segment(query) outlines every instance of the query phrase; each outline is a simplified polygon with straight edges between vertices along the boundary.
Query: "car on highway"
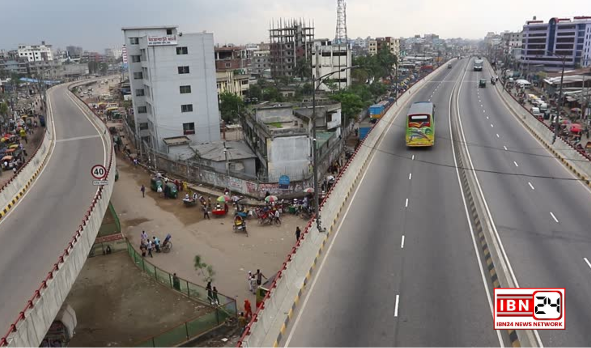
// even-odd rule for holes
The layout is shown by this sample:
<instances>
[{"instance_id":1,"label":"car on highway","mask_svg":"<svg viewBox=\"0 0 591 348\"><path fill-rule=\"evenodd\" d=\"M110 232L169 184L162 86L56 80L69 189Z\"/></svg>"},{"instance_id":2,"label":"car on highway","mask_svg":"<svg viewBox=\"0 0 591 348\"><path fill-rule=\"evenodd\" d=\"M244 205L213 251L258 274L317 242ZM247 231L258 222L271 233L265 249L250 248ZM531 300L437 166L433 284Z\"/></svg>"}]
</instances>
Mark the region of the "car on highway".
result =
<instances>
[{"instance_id":1,"label":"car on highway","mask_svg":"<svg viewBox=\"0 0 591 348\"><path fill-rule=\"evenodd\" d=\"M452 64L448 64L448 68L447 66L448 69L452 69Z\"/></svg>"}]
</instances>

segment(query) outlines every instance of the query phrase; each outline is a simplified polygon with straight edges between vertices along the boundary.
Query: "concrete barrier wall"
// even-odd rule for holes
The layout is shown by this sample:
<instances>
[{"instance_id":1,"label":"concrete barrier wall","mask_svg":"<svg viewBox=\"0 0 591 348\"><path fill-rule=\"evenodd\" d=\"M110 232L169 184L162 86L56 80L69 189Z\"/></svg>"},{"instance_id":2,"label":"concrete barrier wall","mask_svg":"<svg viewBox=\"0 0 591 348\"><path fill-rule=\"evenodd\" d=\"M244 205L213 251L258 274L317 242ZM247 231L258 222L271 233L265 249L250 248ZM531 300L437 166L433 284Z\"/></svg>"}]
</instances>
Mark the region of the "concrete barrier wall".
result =
<instances>
[{"instance_id":1,"label":"concrete barrier wall","mask_svg":"<svg viewBox=\"0 0 591 348\"><path fill-rule=\"evenodd\" d=\"M107 177L108 185L99 187L81 224L62 254L34 294L7 333L0 341L0 346L23 347L21 346L38 347L60 309L88 256L101 225L103 217L108 207L114 184L116 160L110 135L105 124L95 116L92 121L101 131L101 135L107 143L110 150L107 166L108 173ZM82 106L89 114L93 112L78 98L75 102Z\"/></svg>"},{"instance_id":2,"label":"concrete barrier wall","mask_svg":"<svg viewBox=\"0 0 591 348\"><path fill-rule=\"evenodd\" d=\"M53 130L50 125L52 115L48 112L45 131L42 143L33 154L30 154L29 158L25 164L20 168L15 176L0 188L0 219L2 219L15 205L30 187L45 164L49 153L53 145Z\"/></svg>"},{"instance_id":3,"label":"concrete barrier wall","mask_svg":"<svg viewBox=\"0 0 591 348\"><path fill-rule=\"evenodd\" d=\"M354 155L346 164L336 180L335 184L321 205L320 215L323 226L327 228L327 232L319 232L314 221L310 220L304 230L300 239L293 248L276 277L263 302L254 315L252 321L248 324L238 345L244 347L262 347L276 346L284 333L302 293L304 287L311 278L311 274L319 259L332 233L336 232L336 226L344 211L346 203L350 198L368 166L375 148L394 120L395 115L406 107L413 94L422 88L429 81L435 77L436 73L431 73L416 83L406 92L400 96L396 104L392 105L383 117L372 129L368 135L357 149ZM443 64L437 71L441 71L448 64Z\"/></svg>"},{"instance_id":4,"label":"concrete barrier wall","mask_svg":"<svg viewBox=\"0 0 591 348\"><path fill-rule=\"evenodd\" d=\"M591 161L580 153L567 142L558 136L554 144L551 144L555 133L543 122L534 117L533 114L517 101L512 95L507 92L501 84L497 84L495 87L503 100L519 119L533 134L537 138L576 175L588 185L590 185L591 171Z\"/></svg>"}]
</instances>

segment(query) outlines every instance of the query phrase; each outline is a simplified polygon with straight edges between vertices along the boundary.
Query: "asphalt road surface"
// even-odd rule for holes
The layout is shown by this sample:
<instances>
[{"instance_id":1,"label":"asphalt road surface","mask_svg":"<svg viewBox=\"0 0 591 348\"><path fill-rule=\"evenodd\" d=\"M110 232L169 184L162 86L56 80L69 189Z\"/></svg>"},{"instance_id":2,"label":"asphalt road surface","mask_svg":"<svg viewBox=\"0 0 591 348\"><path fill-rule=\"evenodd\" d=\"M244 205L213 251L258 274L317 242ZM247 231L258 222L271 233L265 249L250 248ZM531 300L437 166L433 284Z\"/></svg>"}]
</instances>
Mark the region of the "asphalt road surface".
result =
<instances>
[{"instance_id":1,"label":"asphalt road surface","mask_svg":"<svg viewBox=\"0 0 591 348\"><path fill-rule=\"evenodd\" d=\"M90 205L97 188L93 186L90 171L93 164L104 164L105 149L97 130L68 96L65 86L58 86L49 91L51 107L53 111L57 140L49 161L44 170L27 193L4 219L0 221L0 242L2 249L0 256L0 277L3 281L0 290L0 335L4 335L22 310L58 259L75 233Z\"/></svg>"},{"instance_id":2,"label":"asphalt road surface","mask_svg":"<svg viewBox=\"0 0 591 348\"><path fill-rule=\"evenodd\" d=\"M413 96L413 101L430 100L436 104L436 142L433 148L416 150L406 148L404 140L404 120L407 110L402 111L386 134L355 195L338 232L333 238L323 261L296 311L282 344L293 346L499 346L499 335L494 331L491 310L465 211L454 163L449 131L449 111L450 95L455 81L460 78L468 60L454 62L454 69L444 69L422 90Z\"/></svg>"},{"instance_id":3,"label":"asphalt road surface","mask_svg":"<svg viewBox=\"0 0 591 348\"><path fill-rule=\"evenodd\" d=\"M538 331L544 346L588 346L591 342L591 331L587 326L591 319L591 306L587 297L591 284L591 266L584 258L591 261L591 194L588 188L579 182L523 127L508 110L496 91L489 87L478 89L476 80L483 77L490 81L490 71L486 68L484 72L468 72L460 96L460 111L468 145L475 168L498 231L520 287L552 287L565 288L565 330Z\"/></svg>"}]
</instances>

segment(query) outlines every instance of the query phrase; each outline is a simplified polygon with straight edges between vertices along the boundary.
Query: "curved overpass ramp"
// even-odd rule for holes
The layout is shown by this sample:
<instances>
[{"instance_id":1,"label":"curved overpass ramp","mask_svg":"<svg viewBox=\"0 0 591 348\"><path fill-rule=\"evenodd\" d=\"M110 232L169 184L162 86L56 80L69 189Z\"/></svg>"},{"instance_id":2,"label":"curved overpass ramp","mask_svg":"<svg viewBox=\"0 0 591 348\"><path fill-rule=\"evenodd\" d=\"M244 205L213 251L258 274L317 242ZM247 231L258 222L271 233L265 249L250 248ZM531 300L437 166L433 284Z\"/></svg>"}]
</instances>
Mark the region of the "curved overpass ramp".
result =
<instances>
[{"instance_id":1,"label":"curved overpass ramp","mask_svg":"<svg viewBox=\"0 0 591 348\"><path fill-rule=\"evenodd\" d=\"M110 185L100 188L93 185L90 170L93 165L102 164L109 168L114 165L110 136L104 124L92 114L87 107L68 90L69 85L61 85L48 90L47 95L49 115L47 125L50 129L46 135L51 137L47 160L28 189L12 209L0 221L0 240L4 250L0 255L0 277L4 280L0 290L0 327L9 332L3 339L1 345L38 346L66 297L86 258L107 207L114 183L114 171L109 174Z\"/></svg>"}]
</instances>

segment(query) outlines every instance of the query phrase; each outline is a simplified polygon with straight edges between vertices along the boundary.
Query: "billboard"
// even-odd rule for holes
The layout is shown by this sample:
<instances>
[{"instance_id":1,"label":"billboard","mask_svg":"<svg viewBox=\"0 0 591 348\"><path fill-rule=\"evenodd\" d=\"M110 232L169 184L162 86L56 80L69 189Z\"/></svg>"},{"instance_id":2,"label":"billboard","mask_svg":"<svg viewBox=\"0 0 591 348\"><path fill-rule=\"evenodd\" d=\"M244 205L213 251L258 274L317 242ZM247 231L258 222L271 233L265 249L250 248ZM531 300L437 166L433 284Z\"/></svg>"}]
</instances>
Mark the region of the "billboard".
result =
<instances>
[{"instance_id":1,"label":"billboard","mask_svg":"<svg viewBox=\"0 0 591 348\"><path fill-rule=\"evenodd\" d=\"M177 45L177 39L176 35L165 35L163 36L148 36L147 39L148 46L158 46L173 45Z\"/></svg>"}]
</instances>

